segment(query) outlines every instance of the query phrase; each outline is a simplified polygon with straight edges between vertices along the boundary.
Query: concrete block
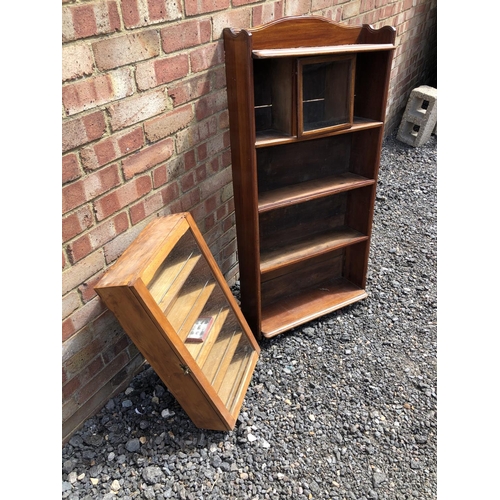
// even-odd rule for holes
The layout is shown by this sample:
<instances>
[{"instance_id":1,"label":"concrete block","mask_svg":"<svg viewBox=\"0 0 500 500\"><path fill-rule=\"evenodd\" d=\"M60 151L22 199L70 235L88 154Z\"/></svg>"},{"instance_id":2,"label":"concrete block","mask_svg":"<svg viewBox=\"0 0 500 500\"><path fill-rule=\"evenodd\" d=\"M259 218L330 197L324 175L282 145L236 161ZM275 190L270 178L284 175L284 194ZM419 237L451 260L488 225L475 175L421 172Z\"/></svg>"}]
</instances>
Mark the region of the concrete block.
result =
<instances>
[{"instance_id":1,"label":"concrete block","mask_svg":"<svg viewBox=\"0 0 500 500\"><path fill-rule=\"evenodd\" d=\"M405 109L397 135L397 139L414 147L418 147L424 145L429 139L435 129L437 134L437 89L424 85L412 90Z\"/></svg>"}]
</instances>

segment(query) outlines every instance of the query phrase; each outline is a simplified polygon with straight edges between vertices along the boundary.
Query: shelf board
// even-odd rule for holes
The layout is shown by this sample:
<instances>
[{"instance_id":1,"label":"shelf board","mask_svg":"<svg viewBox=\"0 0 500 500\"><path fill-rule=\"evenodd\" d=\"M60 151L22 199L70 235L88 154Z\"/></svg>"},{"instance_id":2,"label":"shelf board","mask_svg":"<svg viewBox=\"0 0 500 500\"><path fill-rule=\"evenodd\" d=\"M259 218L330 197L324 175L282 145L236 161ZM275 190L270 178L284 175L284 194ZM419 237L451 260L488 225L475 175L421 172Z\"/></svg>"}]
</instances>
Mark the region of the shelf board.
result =
<instances>
[{"instance_id":1,"label":"shelf board","mask_svg":"<svg viewBox=\"0 0 500 500\"><path fill-rule=\"evenodd\" d=\"M199 316L213 291L216 285L214 282L208 282L204 283L199 283L184 292L172 301L172 309L167 316L167 318L178 335L184 341L196 320Z\"/></svg>"},{"instance_id":2,"label":"shelf board","mask_svg":"<svg viewBox=\"0 0 500 500\"><path fill-rule=\"evenodd\" d=\"M199 318L215 287L215 283L211 283L207 282L202 288L195 291L191 294L189 299L187 298L180 303L184 306L182 307L178 307L176 311L176 317L182 318L185 313L185 318L182 322L177 332L182 341L185 341L188 335L196 321ZM194 302L190 303L190 298L195 298ZM174 319L170 322L174 327Z\"/></svg>"},{"instance_id":3,"label":"shelf board","mask_svg":"<svg viewBox=\"0 0 500 500\"><path fill-rule=\"evenodd\" d=\"M270 191L264 192L259 195L258 208L259 213L263 213L271 210L290 205L295 204L330 195L374 184L376 181L348 172L341 174L320 178L285 187Z\"/></svg>"},{"instance_id":4,"label":"shelf board","mask_svg":"<svg viewBox=\"0 0 500 500\"><path fill-rule=\"evenodd\" d=\"M256 132L256 138L255 147L257 148L285 144L324 137L360 131L373 128L381 127L383 122L371 120L360 117L354 117L352 126L348 128L340 129L332 131L325 131L319 130L317 134L313 134L310 130L306 135L299 138L274 129L259 131Z\"/></svg>"},{"instance_id":5,"label":"shelf board","mask_svg":"<svg viewBox=\"0 0 500 500\"><path fill-rule=\"evenodd\" d=\"M223 381L219 389L218 393L227 408L231 411L239 392L246 377L248 368L252 365L252 352L248 344L246 345L240 345L237 350L241 350L241 352L236 352L231 360L231 362L227 368Z\"/></svg>"},{"instance_id":6,"label":"shelf board","mask_svg":"<svg viewBox=\"0 0 500 500\"><path fill-rule=\"evenodd\" d=\"M261 330L264 337L271 337L341 308L367 297L366 291L354 285L345 279L339 278L331 283L324 285L320 288L311 288L292 296L286 296L274 303L266 304L263 300Z\"/></svg>"},{"instance_id":7,"label":"shelf board","mask_svg":"<svg viewBox=\"0 0 500 500\"><path fill-rule=\"evenodd\" d=\"M193 252L189 257L182 257L173 261L166 261L158 273L148 287L151 294L160 307L165 313L169 311L169 306L174 298L175 298L201 257L201 255Z\"/></svg>"},{"instance_id":8,"label":"shelf board","mask_svg":"<svg viewBox=\"0 0 500 500\"><path fill-rule=\"evenodd\" d=\"M297 57L317 55L342 54L364 52L387 51L395 49L395 44L346 44L348 45L326 46L303 47L289 48L267 49L262 49L252 50L252 56L257 59L289 57Z\"/></svg>"},{"instance_id":9,"label":"shelf board","mask_svg":"<svg viewBox=\"0 0 500 500\"><path fill-rule=\"evenodd\" d=\"M294 263L311 258L330 251L367 240L369 237L349 227L342 227L319 235L298 241L293 244L266 252L262 252L261 259L260 270L263 274Z\"/></svg>"}]
</instances>

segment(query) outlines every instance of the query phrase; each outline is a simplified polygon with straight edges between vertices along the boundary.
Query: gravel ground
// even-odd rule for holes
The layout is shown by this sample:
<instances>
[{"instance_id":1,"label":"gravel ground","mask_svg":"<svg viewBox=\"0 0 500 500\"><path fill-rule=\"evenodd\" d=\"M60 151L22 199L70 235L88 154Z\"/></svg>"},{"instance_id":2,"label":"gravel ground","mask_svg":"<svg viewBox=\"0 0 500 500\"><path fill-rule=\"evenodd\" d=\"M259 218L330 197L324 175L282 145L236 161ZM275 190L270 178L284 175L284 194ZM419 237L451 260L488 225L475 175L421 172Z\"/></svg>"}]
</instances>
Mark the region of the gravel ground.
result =
<instances>
[{"instance_id":1,"label":"gravel ground","mask_svg":"<svg viewBox=\"0 0 500 500\"><path fill-rule=\"evenodd\" d=\"M428 500L437 499L437 191L437 140L434 135L424 147L414 149L390 137L384 142L375 212L367 289L369 298L262 343L262 351L235 430L227 433L197 429L148 364L132 381L128 389L111 400L97 415L87 420L62 451L62 499L239 499Z\"/></svg>"}]
</instances>

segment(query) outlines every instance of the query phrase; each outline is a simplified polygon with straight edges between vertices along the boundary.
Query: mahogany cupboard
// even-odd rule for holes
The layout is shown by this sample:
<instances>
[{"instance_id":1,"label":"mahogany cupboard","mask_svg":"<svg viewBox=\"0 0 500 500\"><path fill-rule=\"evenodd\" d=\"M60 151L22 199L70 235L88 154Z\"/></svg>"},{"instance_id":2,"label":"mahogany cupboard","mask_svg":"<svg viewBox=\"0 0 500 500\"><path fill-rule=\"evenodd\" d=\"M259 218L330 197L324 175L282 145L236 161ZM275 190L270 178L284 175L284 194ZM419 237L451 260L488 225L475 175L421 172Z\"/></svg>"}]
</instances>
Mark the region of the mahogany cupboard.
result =
<instances>
[{"instance_id":1,"label":"mahogany cupboard","mask_svg":"<svg viewBox=\"0 0 500 500\"><path fill-rule=\"evenodd\" d=\"M376 186L383 134L389 80L396 33L392 26L375 29L368 25L356 26L342 25L317 16L287 17L250 29L223 29L224 41L239 265L240 269L241 309L255 337L271 337L366 297L365 288Z\"/></svg>"}]
</instances>

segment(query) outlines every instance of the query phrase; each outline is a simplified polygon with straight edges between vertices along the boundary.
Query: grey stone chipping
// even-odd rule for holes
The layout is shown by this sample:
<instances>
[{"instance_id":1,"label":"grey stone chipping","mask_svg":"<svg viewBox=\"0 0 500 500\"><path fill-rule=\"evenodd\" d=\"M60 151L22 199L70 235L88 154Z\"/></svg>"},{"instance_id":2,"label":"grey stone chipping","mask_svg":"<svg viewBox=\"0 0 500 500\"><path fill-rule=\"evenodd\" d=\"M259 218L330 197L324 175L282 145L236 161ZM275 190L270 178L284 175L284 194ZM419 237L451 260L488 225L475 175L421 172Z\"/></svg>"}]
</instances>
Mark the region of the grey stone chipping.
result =
<instances>
[{"instance_id":1,"label":"grey stone chipping","mask_svg":"<svg viewBox=\"0 0 500 500\"><path fill-rule=\"evenodd\" d=\"M132 381L127 391L115 397L96 415L88 420L62 449L62 499L208 499L261 500L265 499L398 500L435 500L437 496L437 275L437 139L433 135L426 145L416 149L397 141L393 135L384 141L375 208L367 286L369 298L261 343L262 351L235 429L227 433L197 429L148 364ZM238 286L232 289L238 298Z\"/></svg>"}]
</instances>

